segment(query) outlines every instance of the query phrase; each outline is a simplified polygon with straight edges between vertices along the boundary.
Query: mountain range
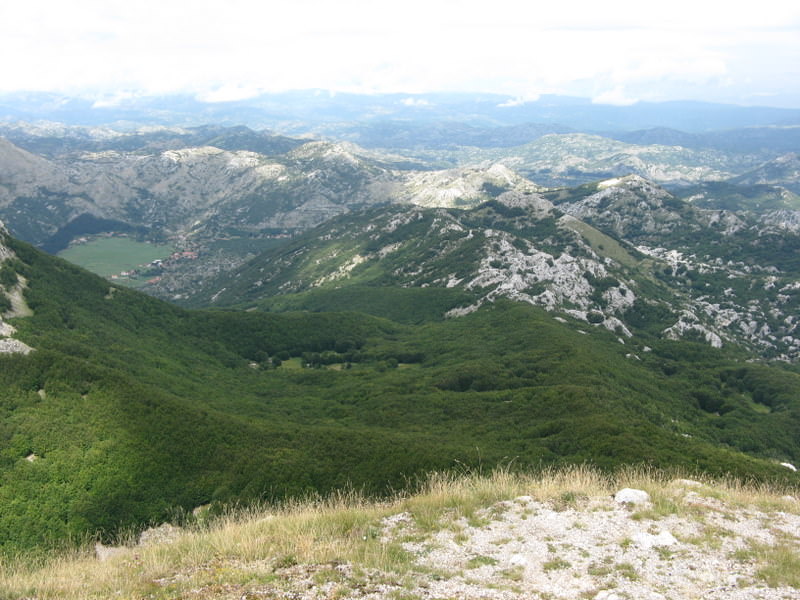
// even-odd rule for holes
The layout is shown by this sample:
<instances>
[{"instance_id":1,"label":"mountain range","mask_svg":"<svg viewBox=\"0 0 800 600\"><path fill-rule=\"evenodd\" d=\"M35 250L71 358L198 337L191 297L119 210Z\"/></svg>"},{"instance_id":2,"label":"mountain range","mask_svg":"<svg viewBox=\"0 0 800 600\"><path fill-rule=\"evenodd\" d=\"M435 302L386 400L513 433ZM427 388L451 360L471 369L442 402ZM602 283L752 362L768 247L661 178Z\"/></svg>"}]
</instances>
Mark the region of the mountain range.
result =
<instances>
[{"instance_id":1,"label":"mountain range","mask_svg":"<svg viewBox=\"0 0 800 600\"><path fill-rule=\"evenodd\" d=\"M355 124L384 121L447 121L482 127L510 126L531 123L545 123L582 131L603 132L665 128L694 133L767 126L795 126L800 124L800 110L752 106L748 107L702 102L641 102L628 106L600 105L587 98L552 95L544 95L532 100L488 93L372 94L336 93L323 90L299 90L280 93L269 93L240 100L211 102L195 96L184 95L90 98L38 92L16 92L0 94L0 121L50 121L88 126L116 123L126 125L200 125L211 123L278 129L294 134L320 130L331 127L351 129Z\"/></svg>"},{"instance_id":2,"label":"mountain range","mask_svg":"<svg viewBox=\"0 0 800 600\"><path fill-rule=\"evenodd\" d=\"M428 150L402 155L383 150L366 150L350 143L294 139L240 127L158 128L130 133L71 127L12 126L16 142L45 154L33 153L0 139L0 216L13 233L54 253L64 248L73 238L105 231L124 231L152 241L169 241L181 249L198 253L198 260L172 266L151 290L166 297L183 297L220 271L233 268L279 241L352 210L388 203L408 203L421 206L471 208L506 191L533 192L548 186L570 186L634 173L665 186L679 197L723 206L731 197L748 200L732 208L746 212L767 204L786 213L768 216L776 223L793 223L798 176L794 154L730 154L715 150L692 150L676 146L635 146L602 137L578 133L548 134L525 146L485 149ZM210 144L186 147L187 142Z\"/></svg>"}]
</instances>

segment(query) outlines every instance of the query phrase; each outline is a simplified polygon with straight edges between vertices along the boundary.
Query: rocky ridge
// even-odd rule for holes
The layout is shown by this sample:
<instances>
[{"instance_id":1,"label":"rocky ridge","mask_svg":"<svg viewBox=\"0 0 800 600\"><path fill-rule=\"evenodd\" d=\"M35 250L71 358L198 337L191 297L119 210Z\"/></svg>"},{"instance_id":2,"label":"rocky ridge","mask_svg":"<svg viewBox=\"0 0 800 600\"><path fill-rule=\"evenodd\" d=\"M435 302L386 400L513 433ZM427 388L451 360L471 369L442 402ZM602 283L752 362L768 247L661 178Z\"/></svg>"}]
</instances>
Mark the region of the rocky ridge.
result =
<instances>
[{"instance_id":1,"label":"rocky ridge","mask_svg":"<svg viewBox=\"0 0 800 600\"><path fill-rule=\"evenodd\" d=\"M777 184L782 185L796 193L800 193L800 155L794 151L783 155L765 163L753 170L743 174L733 179L736 183L753 185L754 184Z\"/></svg>"},{"instance_id":2,"label":"rocky ridge","mask_svg":"<svg viewBox=\"0 0 800 600\"><path fill-rule=\"evenodd\" d=\"M790 254L770 253L761 264L728 252L726 244L742 251L746 244L765 246L766 235L793 240L787 224L766 227L754 216L728 211L696 209L636 175L604 181L565 201L557 193L526 191L501 192L495 199L470 210L408 208L391 206L341 217L311 234L299 237L282 250L267 253L229 276L223 275L198 297L216 305L251 302L271 295L294 294L313 289L334 289L358 284L454 288L469 292L475 301L449 310L448 316L464 315L500 297L525 302L615 331L624 339L644 323L654 334L671 339L692 338L717 347L738 343L764 356L788 360L800 358L800 343L795 312L800 306L797 282L798 267ZM701 247L710 241L718 245Z\"/></svg>"},{"instance_id":3,"label":"rocky ridge","mask_svg":"<svg viewBox=\"0 0 800 600\"><path fill-rule=\"evenodd\" d=\"M654 267L654 275L677 291L684 303L671 306L679 317L674 324L662 331L665 336L675 339L695 334L716 347L736 339L775 357L793 360L799 356L800 344L795 316L798 269L792 250L800 240L796 233L797 210L766 210L760 213L698 208L680 201L661 188L635 175L599 182L593 188L595 192L557 203L559 209L635 246L636 251L662 263ZM755 261L750 253L758 253L759 260Z\"/></svg>"},{"instance_id":4,"label":"rocky ridge","mask_svg":"<svg viewBox=\"0 0 800 600\"><path fill-rule=\"evenodd\" d=\"M635 284L624 271L623 265L597 253L590 243L574 228L574 219L561 214L548 200L533 192L504 192L493 201L471 211L398 207L388 207L376 210L368 217L344 217L282 249L255 260L245 268L245 274L234 274L232 283L241 278L243 285L228 286L223 282L209 287L210 301L216 304L274 294L289 294L317 288L336 288L363 280L362 274L377 269L397 285L404 287L432 287L459 288L471 292L476 299L472 304L451 310L450 316L468 314L487 302L502 298L526 302L564 313L584 321L590 320L629 337L631 333L619 318L636 300Z\"/></svg>"}]
</instances>

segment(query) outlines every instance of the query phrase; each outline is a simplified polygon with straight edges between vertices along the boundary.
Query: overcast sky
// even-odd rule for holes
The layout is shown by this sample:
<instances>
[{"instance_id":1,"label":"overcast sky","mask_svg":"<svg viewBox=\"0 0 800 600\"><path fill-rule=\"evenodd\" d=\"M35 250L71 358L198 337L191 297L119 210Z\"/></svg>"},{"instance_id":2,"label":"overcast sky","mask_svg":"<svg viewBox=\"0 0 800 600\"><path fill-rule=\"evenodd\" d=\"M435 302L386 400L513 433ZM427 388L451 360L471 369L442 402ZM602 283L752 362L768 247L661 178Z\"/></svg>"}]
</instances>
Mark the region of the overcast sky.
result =
<instances>
[{"instance_id":1,"label":"overcast sky","mask_svg":"<svg viewBox=\"0 0 800 600\"><path fill-rule=\"evenodd\" d=\"M741 104L800 107L800 2L768 0L754 2L691 0L665 2L621 1L406 0L402 2L347 0L216 0L0 0L0 91L47 90L96 95L109 102L126 94L190 92L209 100L245 98L262 91L317 88L361 92L483 91L507 94L523 102L548 92L584 96L604 103L627 104L640 100L697 99Z\"/></svg>"}]
</instances>

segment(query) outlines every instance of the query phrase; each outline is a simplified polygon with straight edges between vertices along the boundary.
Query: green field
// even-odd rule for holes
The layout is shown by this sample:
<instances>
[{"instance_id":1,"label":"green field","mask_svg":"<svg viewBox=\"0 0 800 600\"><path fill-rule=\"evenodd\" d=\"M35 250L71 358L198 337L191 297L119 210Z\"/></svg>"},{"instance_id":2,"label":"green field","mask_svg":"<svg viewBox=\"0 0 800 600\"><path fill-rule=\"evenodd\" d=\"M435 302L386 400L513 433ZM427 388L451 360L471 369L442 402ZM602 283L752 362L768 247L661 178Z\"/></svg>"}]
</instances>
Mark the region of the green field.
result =
<instances>
[{"instance_id":1,"label":"green field","mask_svg":"<svg viewBox=\"0 0 800 600\"><path fill-rule=\"evenodd\" d=\"M174 250L173 246L155 244L147 242L139 242L126 237L101 237L83 244L73 245L59 253L58 256L100 275L106 277L139 268L156 259L162 259L170 255ZM120 283L130 283L135 284L135 280L120 278Z\"/></svg>"}]
</instances>

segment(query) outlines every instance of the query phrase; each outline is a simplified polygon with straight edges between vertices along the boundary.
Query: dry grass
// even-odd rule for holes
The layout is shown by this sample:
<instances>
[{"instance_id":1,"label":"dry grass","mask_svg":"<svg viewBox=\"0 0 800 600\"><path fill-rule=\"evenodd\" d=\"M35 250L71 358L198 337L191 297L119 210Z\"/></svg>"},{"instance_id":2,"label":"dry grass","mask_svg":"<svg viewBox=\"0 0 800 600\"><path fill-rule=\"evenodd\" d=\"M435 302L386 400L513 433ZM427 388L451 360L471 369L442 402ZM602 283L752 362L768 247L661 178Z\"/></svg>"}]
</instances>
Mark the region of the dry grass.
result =
<instances>
[{"instance_id":1,"label":"dry grass","mask_svg":"<svg viewBox=\"0 0 800 600\"><path fill-rule=\"evenodd\" d=\"M644 469L629 469L610 476L584 466L559 470L551 469L535 475L514 473L502 468L487 475L435 473L420 483L412 495L400 495L387 502L374 502L355 492L335 494L327 498L289 502L279 507L256 507L230 513L210 523L183 530L174 542L151 546L125 548L106 561L100 563L88 549L57 555L35 565L15 559L0 564L0 598L71 599L206 597L196 591L229 586L280 585L280 571L295 565L325 565L347 563L359 570L375 570L400 576L419 570L399 542L381 542L381 519L403 512L409 512L422 532L440 530L457 518L473 516L479 509L523 495L554 504L576 502L586 498L608 497L623 486L647 490L654 499L654 511L666 514L680 510L672 475ZM780 498L788 491L764 485L751 485L732 480L706 481L692 491L724 499L726 503L797 512L799 503Z\"/></svg>"}]
</instances>

